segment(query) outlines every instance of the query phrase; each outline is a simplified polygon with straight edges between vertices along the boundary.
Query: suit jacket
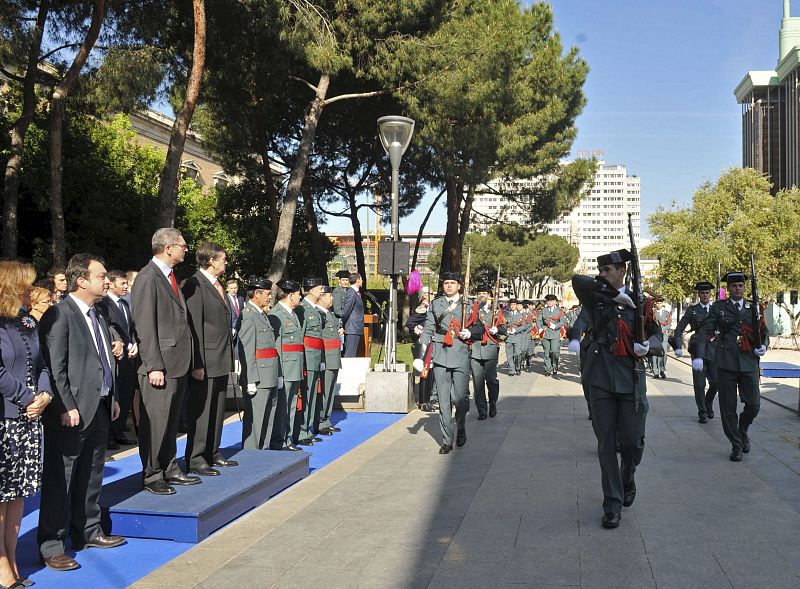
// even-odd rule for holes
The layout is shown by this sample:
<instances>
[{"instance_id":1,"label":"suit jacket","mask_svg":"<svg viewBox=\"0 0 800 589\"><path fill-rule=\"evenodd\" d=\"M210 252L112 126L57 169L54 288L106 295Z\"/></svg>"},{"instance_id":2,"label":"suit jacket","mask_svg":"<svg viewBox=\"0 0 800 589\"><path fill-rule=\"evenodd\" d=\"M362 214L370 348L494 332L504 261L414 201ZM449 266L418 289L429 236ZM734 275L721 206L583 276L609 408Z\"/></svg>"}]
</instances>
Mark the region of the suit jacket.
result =
<instances>
[{"instance_id":1,"label":"suit jacket","mask_svg":"<svg viewBox=\"0 0 800 589\"><path fill-rule=\"evenodd\" d=\"M273 330L280 361L282 374L286 382L295 382L303 380L304 374L303 327L295 312L289 312L281 303L277 303L268 314L268 318Z\"/></svg>"},{"instance_id":2,"label":"suit jacket","mask_svg":"<svg viewBox=\"0 0 800 589\"><path fill-rule=\"evenodd\" d=\"M4 401L0 405L0 419L16 419L22 411L34 398L35 394L41 391L53 392L49 371L41 354L36 327L25 327L21 317L0 320L0 394ZM34 372L33 390L27 386L27 353L26 348L30 351ZM21 328L22 334L18 331L17 326Z\"/></svg>"},{"instance_id":3,"label":"suit jacket","mask_svg":"<svg viewBox=\"0 0 800 589\"><path fill-rule=\"evenodd\" d=\"M238 334L241 326L242 314L246 304L242 296L238 295L233 296L226 292L225 296L230 310L231 320L231 327ZM239 309L234 304L234 299Z\"/></svg>"},{"instance_id":4,"label":"suit jacket","mask_svg":"<svg viewBox=\"0 0 800 589\"><path fill-rule=\"evenodd\" d=\"M109 325L113 339L122 341L125 346L126 351L130 344L135 342L136 340L132 313L130 316L130 325L117 304L108 296L106 296L95 304L96 309L104 316Z\"/></svg>"},{"instance_id":5,"label":"suit jacket","mask_svg":"<svg viewBox=\"0 0 800 589\"><path fill-rule=\"evenodd\" d=\"M54 397L53 402L45 409L44 418L47 426L60 427L60 414L77 408L81 417L80 428L84 429L92 422L101 399L100 395L103 384L103 368L88 324L81 310L71 297L67 297L60 304L50 307L44 314L39 326L39 336L42 354L51 374ZM111 334L103 314L98 313L98 324L108 347L109 364L115 362L110 350ZM113 385L108 394L111 398L115 392Z\"/></svg>"},{"instance_id":6,"label":"suit jacket","mask_svg":"<svg viewBox=\"0 0 800 589\"><path fill-rule=\"evenodd\" d=\"M182 289L186 302L193 345L193 369L204 368L207 379L228 375L233 369L233 354L231 330L231 314L226 298L222 297L206 276L199 270L186 281Z\"/></svg>"},{"instance_id":7,"label":"suit jacket","mask_svg":"<svg viewBox=\"0 0 800 589\"><path fill-rule=\"evenodd\" d=\"M742 351L737 338L741 335L743 326L752 328L753 322L753 309L752 302L743 300L743 309L737 310L731 298L714 302L707 318L701 325L697 333L697 351L698 357L704 358L707 351L708 337L719 331L719 342L714 359L718 367L727 370L737 372L759 372L759 358L751 351ZM765 345L769 345L768 329L763 325L763 331L765 338Z\"/></svg>"},{"instance_id":8,"label":"suit jacket","mask_svg":"<svg viewBox=\"0 0 800 589\"><path fill-rule=\"evenodd\" d=\"M345 334L356 335L362 335L364 327L364 307L360 292L356 292L354 288L348 288L345 294L341 319Z\"/></svg>"},{"instance_id":9,"label":"suit jacket","mask_svg":"<svg viewBox=\"0 0 800 589\"><path fill-rule=\"evenodd\" d=\"M138 273L132 293L132 314L139 346L139 354L141 361L137 372L142 376L154 371L164 371L166 378L182 378L189 372L192 356L192 337L188 322L186 304L180 288L176 296L169 281L158 266L152 260Z\"/></svg>"},{"instance_id":10,"label":"suit jacket","mask_svg":"<svg viewBox=\"0 0 800 589\"><path fill-rule=\"evenodd\" d=\"M241 315L241 329L239 333L239 357L241 364L241 383L244 388L249 384L254 384L261 388L272 388L277 386L277 379L280 375L280 363L277 355L276 344L273 329L265 312L256 309L250 303L243 307ZM264 357L273 353L275 357ZM272 348L273 352L266 352Z\"/></svg>"}]
</instances>

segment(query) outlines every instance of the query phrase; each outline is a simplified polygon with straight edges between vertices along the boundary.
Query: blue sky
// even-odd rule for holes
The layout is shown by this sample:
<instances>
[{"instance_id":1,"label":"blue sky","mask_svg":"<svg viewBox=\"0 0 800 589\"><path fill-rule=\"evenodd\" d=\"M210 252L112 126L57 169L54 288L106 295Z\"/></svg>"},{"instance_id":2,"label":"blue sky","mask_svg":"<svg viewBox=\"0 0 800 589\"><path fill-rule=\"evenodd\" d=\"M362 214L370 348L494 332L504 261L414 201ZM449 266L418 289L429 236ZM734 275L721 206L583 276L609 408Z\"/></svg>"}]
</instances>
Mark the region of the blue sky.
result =
<instances>
[{"instance_id":1,"label":"blue sky","mask_svg":"<svg viewBox=\"0 0 800 589\"><path fill-rule=\"evenodd\" d=\"M579 131L574 150L604 150L606 162L627 165L629 174L641 176L642 220L660 204L689 203L694 190L707 180L714 180L728 167L741 165L740 107L732 93L748 70L770 70L776 65L783 0L552 0L556 26L566 47L577 46L591 69L585 88L587 104L577 123ZM413 214L401 220L401 233L417 231L433 195ZM427 230L445 230L444 208L441 214L432 215ZM350 231L349 222L326 224L327 231ZM792 14L800 16L800 0L795 0Z\"/></svg>"}]
</instances>

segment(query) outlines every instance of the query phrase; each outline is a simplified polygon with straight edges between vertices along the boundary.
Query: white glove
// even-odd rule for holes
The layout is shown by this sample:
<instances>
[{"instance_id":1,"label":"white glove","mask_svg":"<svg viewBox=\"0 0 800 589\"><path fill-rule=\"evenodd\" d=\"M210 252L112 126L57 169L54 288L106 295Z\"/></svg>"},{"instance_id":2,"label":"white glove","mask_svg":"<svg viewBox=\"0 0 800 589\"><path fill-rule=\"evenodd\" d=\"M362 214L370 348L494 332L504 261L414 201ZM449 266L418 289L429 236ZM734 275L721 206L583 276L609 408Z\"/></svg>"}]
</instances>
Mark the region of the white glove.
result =
<instances>
[{"instance_id":1,"label":"white glove","mask_svg":"<svg viewBox=\"0 0 800 589\"><path fill-rule=\"evenodd\" d=\"M467 329L462 329L459 333L459 337L462 339L469 339L471 336L471 332Z\"/></svg>"},{"instance_id":2,"label":"white glove","mask_svg":"<svg viewBox=\"0 0 800 589\"><path fill-rule=\"evenodd\" d=\"M767 349L765 345L761 345L761 346L753 350L753 351L756 356L762 357L766 354Z\"/></svg>"},{"instance_id":3,"label":"white glove","mask_svg":"<svg viewBox=\"0 0 800 589\"><path fill-rule=\"evenodd\" d=\"M516 332L517 331L513 328L512 328L507 332L511 335L515 334Z\"/></svg>"},{"instance_id":4,"label":"white glove","mask_svg":"<svg viewBox=\"0 0 800 589\"><path fill-rule=\"evenodd\" d=\"M493 326L489 329L489 333L493 335L497 334L498 332L498 328L495 326Z\"/></svg>"},{"instance_id":5,"label":"white glove","mask_svg":"<svg viewBox=\"0 0 800 589\"><path fill-rule=\"evenodd\" d=\"M284 385L284 378L281 376L280 375L277 379L277 388L279 389L283 389Z\"/></svg>"},{"instance_id":6,"label":"white glove","mask_svg":"<svg viewBox=\"0 0 800 589\"><path fill-rule=\"evenodd\" d=\"M702 358L694 358L692 361L692 369L695 371L699 372L704 370L704 362Z\"/></svg>"},{"instance_id":7,"label":"white glove","mask_svg":"<svg viewBox=\"0 0 800 589\"><path fill-rule=\"evenodd\" d=\"M645 356L649 353L650 343L651 342L647 341L642 344L638 342L633 342L633 350L635 355L640 358Z\"/></svg>"},{"instance_id":8,"label":"white glove","mask_svg":"<svg viewBox=\"0 0 800 589\"><path fill-rule=\"evenodd\" d=\"M418 372L422 372L424 368L424 363L422 359L418 358L413 360L412 365L413 369Z\"/></svg>"},{"instance_id":9,"label":"white glove","mask_svg":"<svg viewBox=\"0 0 800 589\"><path fill-rule=\"evenodd\" d=\"M414 332L417 336L418 335L422 334L423 330L424 329L422 325L418 325L414 327Z\"/></svg>"},{"instance_id":10,"label":"white glove","mask_svg":"<svg viewBox=\"0 0 800 589\"><path fill-rule=\"evenodd\" d=\"M580 341L577 339L571 339L568 345L568 351L577 354L580 352Z\"/></svg>"},{"instance_id":11,"label":"white glove","mask_svg":"<svg viewBox=\"0 0 800 589\"><path fill-rule=\"evenodd\" d=\"M632 299L628 295L624 293L619 293L613 300L621 305L626 305L631 308L636 308L636 306Z\"/></svg>"},{"instance_id":12,"label":"white glove","mask_svg":"<svg viewBox=\"0 0 800 589\"><path fill-rule=\"evenodd\" d=\"M675 351L674 352L675 356L679 358L682 357L682 349L678 348L673 350Z\"/></svg>"},{"instance_id":13,"label":"white glove","mask_svg":"<svg viewBox=\"0 0 800 589\"><path fill-rule=\"evenodd\" d=\"M253 396L256 394L257 390L257 385L253 383L249 383L247 386L247 391L248 395Z\"/></svg>"}]
</instances>

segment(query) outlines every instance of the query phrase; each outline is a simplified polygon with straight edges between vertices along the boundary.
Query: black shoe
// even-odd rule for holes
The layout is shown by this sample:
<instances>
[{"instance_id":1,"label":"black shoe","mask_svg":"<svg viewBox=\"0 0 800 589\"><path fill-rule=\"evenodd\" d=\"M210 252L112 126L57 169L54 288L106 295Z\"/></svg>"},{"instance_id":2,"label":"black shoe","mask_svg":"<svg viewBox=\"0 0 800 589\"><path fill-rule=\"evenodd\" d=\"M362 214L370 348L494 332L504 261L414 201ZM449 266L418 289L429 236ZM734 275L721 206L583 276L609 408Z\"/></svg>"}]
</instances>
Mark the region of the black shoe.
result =
<instances>
[{"instance_id":1,"label":"black shoe","mask_svg":"<svg viewBox=\"0 0 800 589\"><path fill-rule=\"evenodd\" d=\"M715 415L712 409L707 412L707 418L709 419L713 419Z\"/></svg>"},{"instance_id":2,"label":"black shoe","mask_svg":"<svg viewBox=\"0 0 800 589\"><path fill-rule=\"evenodd\" d=\"M212 466L219 467L235 467L239 465L238 461L225 459L226 458L219 458L214 461Z\"/></svg>"},{"instance_id":3,"label":"black shoe","mask_svg":"<svg viewBox=\"0 0 800 589\"><path fill-rule=\"evenodd\" d=\"M453 446L451 445L446 444L442 444L439 450L439 454L446 454L450 453L453 449Z\"/></svg>"},{"instance_id":4,"label":"black shoe","mask_svg":"<svg viewBox=\"0 0 800 589\"><path fill-rule=\"evenodd\" d=\"M312 439L308 438L303 440L298 441L297 445L304 446L313 446L314 443Z\"/></svg>"},{"instance_id":5,"label":"black shoe","mask_svg":"<svg viewBox=\"0 0 800 589\"><path fill-rule=\"evenodd\" d=\"M750 451L750 441L748 437L743 436L742 445L742 452L745 453L749 453Z\"/></svg>"},{"instance_id":6,"label":"black shoe","mask_svg":"<svg viewBox=\"0 0 800 589\"><path fill-rule=\"evenodd\" d=\"M113 548L125 544L126 542L125 538L121 536L114 536L98 535L98 536L86 543L83 547L90 548L88 547L99 548Z\"/></svg>"},{"instance_id":7,"label":"black shoe","mask_svg":"<svg viewBox=\"0 0 800 589\"><path fill-rule=\"evenodd\" d=\"M668 378L667 377L664 371L660 372L660 378L664 379Z\"/></svg>"},{"instance_id":8,"label":"black shoe","mask_svg":"<svg viewBox=\"0 0 800 589\"><path fill-rule=\"evenodd\" d=\"M327 428L323 428L318 431L318 435L331 436L335 433L331 430Z\"/></svg>"},{"instance_id":9,"label":"black shoe","mask_svg":"<svg viewBox=\"0 0 800 589\"><path fill-rule=\"evenodd\" d=\"M109 440L107 444L107 449L110 450L119 450L120 446L117 442L113 440Z\"/></svg>"},{"instance_id":10,"label":"black shoe","mask_svg":"<svg viewBox=\"0 0 800 589\"><path fill-rule=\"evenodd\" d=\"M67 571L80 568L80 565L73 559L67 555L63 554L59 554L48 557L44 557L40 560L50 569L58 571Z\"/></svg>"},{"instance_id":11,"label":"black shoe","mask_svg":"<svg viewBox=\"0 0 800 589\"><path fill-rule=\"evenodd\" d=\"M621 518L620 514L612 513L605 513L602 519L602 527L609 529L611 529L619 527Z\"/></svg>"},{"instance_id":12,"label":"black shoe","mask_svg":"<svg viewBox=\"0 0 800 589\"><path fill-rule=\"evenodd\" d=\"M466 433L465 429L459 429L457 433L456 440L456 446L461 447L465 445L467 437L466 438Z\"/></svg>"},{"instance_id":13,"label":"black shoe","mask_svg":"<svg viewBox=\"0 0 800 589\"><path fill-rule=\"evenodd\" d=\"M329 427L331 428L327 428L331 431L335 433L337 432L341 432L342 431L340 428L333 426Z\"/></svg>"},{"instance_id":14,"label":"black shoe","mask_svg":"<svg viewBox=\"0 0 800 589\"><path fill-rule=\"evenodd\" d=\"M188 476L182 472L177 475L165 478L165 482L169 485L192 485L199 484L202 482L200 478L195 476Z\"/></svg>"},{"instance_id":15,"label":"black shoe","mask_svg":"<svg viewBox=\"0 0 800 589\"><path fill-rule=\"evenodd\" d=\"M699 423L701 424L705 424L707 423L707 419L705 414L700 414L699 417Z\"/></svg>"},{"instance_id":16,"label":"black shoe","mask_svg":"<svg viewBox=\"0 0 800 589\"><path fill-rule=\"evenodd\" d=\"M114 441L118 444L123 446L132 445L137 445L139 441L133 438L119 437L114 439Z\"/></svg>"},{"instance_id":17,"label":"black shoe","mask_svg":"<svg viewBox=\"0 0 800 589\"><path fill-rule=\"evenodd\" d=\"M487 419L487 415L485 414L479 414L477 418L479 420L485 420Z\"/></svg>"},{"instance_id":18,"label":"black shoe","mask_svg":"<svg viewBox=\"0 0 800 589\"><path fill-rule=\"evenodd\" d=\"M736 447L732 449L730 456L730 460L734 462L741 462L743 457L742 456L742 450Z\"/></svg>"},{"instance_id":19,"label":"black shoe","mask_svg":"<svg viewBox=\"0 0 800 589\"><path fill-rule=\"evenodd\" d=\"M175 489L163 480L158 480L153 482L144 484L144 490L157 495L171 495L176 493Z\"/></svg>"},{"instance_id":20,"label":"black shoe","mask_svg":"<svg viewBox=\"0 0 800 589\"><path fill-rule=\"evenodd\" d=\"M299 448L296 446L292 444L290 445L285 446L281 449L284 451L301 451L301 448Z\"/></svg>"},{"instance_id":21,"label":"black shoe","mask_svg":"<svg viewBox=\"0 0 800 589\"><path fill-rule=\"evenodd\" d=\"M36 584L34 581L26 577L17 577L16 582L12 587L30 587Z\"/></svg>"},{"instance_id":22,"label":"black shoe","mask_svg":"<svg viewBox=\"0 0 800 589\"><path fill-rule=\"evenodd\" d=\"M495 417L497 413L497 409L495 405L490 405L489 410L489 417Z\"/></svg>"},{"instance_id":23,"label":"black shoe","mask_svg":"<svg viewBox=\"0 0 800 589\"><path fill-rule=\"evenodd\" d=\"M545 372L544 375L545 377L549 377L552 375L548 372Z\"/></svg>"},{"instance_id":24,"label":"black shoe","mask_svg":"<svg viewBox=\"0 0 800 589\"><path fill-rule=\"evenodd\" d=\"M623 507L630 507L634 502L636 495L636 488L634 484L632 486L624 490L624 494Z\"/></svg>"},{"instance_id":25,"label":"black shoe","mask_svg":"<svg viewBox=\"0 0 800 589\"><path fill-rule=\"evenodd\" d=\"M323 442L323 439L315 436L315 437L312 438L312 441L316 443L320 443Z\"/></svg>"},{"instance_id":26,"label":"black shoe","mask_svg":"<svg viewBox=\"0 0 800 589\"><path fill-rule=\"evenodd\" d=\"M219 476L220 472L214 469L209 466L202 466L195 468L190 468L188 473L190 473L202 476Z\"/></svg>"}]
</instances>

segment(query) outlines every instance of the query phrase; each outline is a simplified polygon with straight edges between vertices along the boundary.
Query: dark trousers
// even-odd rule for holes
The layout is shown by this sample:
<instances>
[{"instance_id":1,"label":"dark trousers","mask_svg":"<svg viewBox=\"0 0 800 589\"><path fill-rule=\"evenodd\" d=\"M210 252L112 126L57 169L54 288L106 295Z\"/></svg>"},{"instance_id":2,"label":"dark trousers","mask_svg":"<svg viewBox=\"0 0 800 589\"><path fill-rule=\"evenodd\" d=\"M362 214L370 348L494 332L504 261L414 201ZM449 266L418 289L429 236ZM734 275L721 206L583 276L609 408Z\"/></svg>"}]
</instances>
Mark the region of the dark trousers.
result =
<instances>
[{"instance_id":1,"label":"dark trousers","mask_svg":"<svg viewBox=\"0 0 800 589\"><path fill-rule=\"evenodd\" d=\"M322 388L322 372L313 370L307 370L306 378L303 393L304 400L303 407L302 424L299 439L301 440L313 438L319 424L319 412L321 408L324 391Z\"/></svg>"},{"instance_id":2,"label":"dark trousers","mask_svg":"<svg viewBox=\"0 0 800 589\"><path fill-rule=\"evenodd\" d=\"M720 416L724 432L733 447L741 450L743 437L747 435L748 429L759 412L760 406L759 374L757 371L751 372L742 372L730 371L720 367L717 371L719 394L719 400ZM737 388L744 406L742 413L737 416Z\"/></svg>"},{"instance_id":3,"label":"dark trousers","mask_svg":"<svg viewBox=\"0 0 800 589\"><path fill-rule=\"evenodd\" d=\"M342 356L349 358L356 357L357 352L362 336L361 334L345 334L344 350Z\"/></svg>"},{"instance_id":4,"label":"dark trousers","mask_svg":"<svg viewBox=\"0 0 800 589\"><path fill-rule=\"evenodd\" d=\"M244 406L244 414L242 434L242 442L243 448L280 450L283 445L283 433L279 425L282 421L278 415L278 398L280 393L276 387L270 388L260 388L252 395L246 391L243 396Z\"/></svg>"},{"instance_id":5,"label":"dark trousers","mask_svg":"<svg viewBox=\"0 0 800 589\"><path fill-rule=\"evenodd\" d=\"M301 389L301 381L284 381L284 388L280 391L283 398L279 400L282 411L278 410L281 417L281 429L284 441L284 446L292 445L298 440L299 429L297 426L297 396Z\"/></svg>"},{"instance_id":6,"label":"dark trousers","mask_svg":"<svg viewBox=\"0 0 800 589\"><path fill-rule=\"evenodd\" d=\"M165 388L153 388L149 383L147 375L139 375L141 398L139 438L139 452L143 467L144 482L145 484L177 475L181 472L176 461L176 440L181 409L186 388L186 377L165 379Z\"/></svg>"},{"instance_id":7,"label":"dark trousers","mask_svg":"<svg viewBox=\"0 0 800 589\"><path fill-rule=\"evenodd\" d=\"M645 429L648 406L646 396L642 394L636 411L633 394L619 394L590 385L589 393L591 404L592 425L598 442L598 457L601 469L601 479L604 497L603 508L605 513L621 513L625 489L634 485L634 473L641 460L645 444ZM616 451L618 441L620 448L620 461L618 461Z\"/></svg>"},{"instance_id":8,"label":"dark trousers","mask_svg":"<svg viewBox=\"0 0 800 589\"><path fill-rule=\"evenodd\" d=\"M80 549L87 542L104 533L100 526L101 516L99 497L101 492L110 418L110 402L102 398L92 419L85 428L81 428L87 416L82 416L82 424L76 427L53 426L45 428L42 488L37 536L41 556L45 558L65 553L65 539L68 532L71 536L73 549Z\"/></svg>"},{"instance_id":9,"label":"dark trousers","mask_svg":"<svg viewBox=\"0 0 800 589\"><path fill-rule=\"evenodd\" d=\"M468 367L450 368L434 364L432 369L439 395L439 402L440 424L443 439L442 444L452 445L454 436L452 410L455 405L455 416L456 426L460 430L465 428L466 415L469 408L468 385L469 371Z\"/></svg>"},{"instance_id":10,"label":"dark trousers","mask_svg":"<svg viewBox=\"0 0 800 589\"><path fill-rule=\"evenodd\" d=\"M717 374L716 365L713 361L704 360L704 371L698 371L692 370L693 386L696 404L698 409L698 416L703 416L713 412L713 400L717 393ZM708 381L708 391L706 394L706 381Z\"/></svg>"},{"instance_id":11,"label":"dark trousers","mask_svg":"<svg viewBox=\"0 0 800 589\"><path fill-rule=\"evenodd\" d=\"M551 374L557 372L559 363L561 343L559 339L546 339L542 339L544 366L544 372Z\"/></svg>"},{"instance_id":12,"label":"dark trousers","mask_svg":"<svg viewBox=\"0 0 800 589\"><path fill-rule=\"evenodd\" d=\"M134 394L137 382L135 367L132 359L124 359L117 362L117 377L115 381L115 395L120 407L120 414L117 420L111 422L110 427L110 439L119 439L123 437L127 424L128 416L131 410Z\"/></svg>"},{"instance_id":13,"label":"dark trousers","mask_svg":"<svg viewBox=\"0 0 800 589\"><path fill-rule=\"evenodd\" d=\"M488 408L496 405L499 395L499 381L497 377L497 359L484 359L486 360L471 358L471 371L473 380L474 398L476 408L479 415L487 416ZM487 402L486 389L488 389L488 405Z\"/></svg>"},{"instance_id":14,"label":"dark trousers","mask_svg":"<svg viewBox=\"0 0 800 589\"><path fill-rule=\"evenodd\" d=\"M224 420L224 408L229 374L222 376L208 377L201 381L190 378L187 406L188 410L188 431L185 455L186 464L188 469L201 468L212 465L214 461L222 458L219 450Z\"/></svg>"},{"instance_id":15,"label":"dark trousers","mask_svg":"<svg viewBox=\"0 0 800 589\"><path fill-rule=\"evenodd\" d=\"M329 370L325 369L323 379L323 386L324 396L321 403L317 402L320 407L318 428L324 428L333 427L333 423L329 420L333 409L335 389L339 370L337 369Z\"/></svg>"}]
</instances>

